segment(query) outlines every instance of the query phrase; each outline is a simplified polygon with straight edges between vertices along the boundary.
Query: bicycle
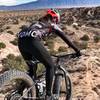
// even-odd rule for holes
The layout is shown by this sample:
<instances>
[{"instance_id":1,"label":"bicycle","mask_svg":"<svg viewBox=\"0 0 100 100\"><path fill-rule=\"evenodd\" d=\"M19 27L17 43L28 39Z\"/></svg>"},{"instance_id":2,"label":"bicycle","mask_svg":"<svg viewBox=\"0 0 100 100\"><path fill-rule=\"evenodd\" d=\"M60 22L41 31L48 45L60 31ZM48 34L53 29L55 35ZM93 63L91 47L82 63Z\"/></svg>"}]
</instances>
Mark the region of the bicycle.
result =
<instances>
[{"instance_id":1,"label":"bicycle","mask_svg":"<svg viewBox=\"0 0 100 100\"><path fill-rule=\"evenodd\" d=\"M44 100L46 94L45 93L46 86L45 81L44 74L45 76L45 70L41 75L37 76L38 80L35 79L30 77L27 73L17 70L10 70L5 72L1 75L0 76L0 88L1 86L0 90L3 90L4 87L8 85L4 83L12 82L12 80L20 80L24 82L25 84L25 88L22 94L19 93L12 89L11 91L6 93L5 100ZM55 100L71 100L72 98L72 84L70 76L68 72L63 66L61 63L62 63L62 59L70 59L75 58L77 57L76 53L71 53L73 54L62 54L52 55L53 58L56 58L56 65L54 78L53 83L52 92L54 99ZM62 81L65 81L63 82L65 85L65 91L62 91L61 86ZM39 62L37 61L36 63L38 64Z\"/></svg>"}]
</instances>

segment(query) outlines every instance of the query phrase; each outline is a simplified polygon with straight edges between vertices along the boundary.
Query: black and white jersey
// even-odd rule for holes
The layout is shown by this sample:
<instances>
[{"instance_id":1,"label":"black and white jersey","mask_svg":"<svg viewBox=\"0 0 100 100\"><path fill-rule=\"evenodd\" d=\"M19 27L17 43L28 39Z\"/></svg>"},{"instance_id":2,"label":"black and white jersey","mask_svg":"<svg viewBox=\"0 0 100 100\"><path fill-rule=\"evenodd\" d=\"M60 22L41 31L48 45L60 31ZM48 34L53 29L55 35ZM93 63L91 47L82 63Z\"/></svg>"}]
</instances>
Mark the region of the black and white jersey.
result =
<instances>
[{"instance_id":1,"label":"black and white jersey","mask_svg":"<svg viewBox=\"0 0 100 100\"><path fill-rule=\"evenodd\" d=\"M30 37L42 39L44 37L46 37L50 35L48 34L55 33L56 34L64 40L69 46L70 47L71 47L77 52L80 50L73 44L69 38L68 36L67 38L67 36L61 29L57 24L52 23L48 25L49 24L43 23L38 21L38 22L32 24L27 28L25 30L21 30L18 34L18 36L20 39L24 37Z\"/></svg>"},{"instance_id":2,"label":"black and white jersey","mask_svg":"<svg viewBox=\"0 0 100 100\"><path fill-rule=\"evenodd\" d=\"M50 27L49 26L45 24L40 22L38 22L31 24L27 29L23 30L21 30L18 34L19 39L20 38L27 37L35 37L33 38L37 37L41 39L42 38L49 35L50 33Z\"/></svg>"},{"instance_id":3,"label":"black and white jersey","mask_svg":"<svg viewBox=\"0 0 100 100\"><path fill-rule=\"evenodd\" d=\"M37 21L39 22L36 22L30 25L27 29L23 30L21 30L18 34L19 39L20 38L27 37L35 37L33 38L38 37L40 39L44 37L49 36L49 34L53 32L55 28L56 29L59 28L57 29L62 30L55 24L50 24L44 23Z\"/></svg>"}]
</instances>

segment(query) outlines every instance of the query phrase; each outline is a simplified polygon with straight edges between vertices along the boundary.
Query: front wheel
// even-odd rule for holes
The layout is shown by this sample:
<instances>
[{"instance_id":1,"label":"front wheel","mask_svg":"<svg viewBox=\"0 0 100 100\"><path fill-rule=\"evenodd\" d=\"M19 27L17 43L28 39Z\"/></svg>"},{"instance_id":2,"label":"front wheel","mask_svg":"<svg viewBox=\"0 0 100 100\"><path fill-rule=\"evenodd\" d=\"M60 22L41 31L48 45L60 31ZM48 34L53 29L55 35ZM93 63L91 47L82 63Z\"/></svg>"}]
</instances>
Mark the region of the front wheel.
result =
<instances>
[{"instance_id":1,"label":"front wheel","mask_svg":"<svg viewBox=\"0 0 100 100\"><path fill-rule=\"evenodd\" d=\"M72 98L72 85L70 77L68 73L64 70L65 71L61 71L56 74L55 77L53 88L53 92L55 100L71 100Z\"/></svg>"}]
</instances>

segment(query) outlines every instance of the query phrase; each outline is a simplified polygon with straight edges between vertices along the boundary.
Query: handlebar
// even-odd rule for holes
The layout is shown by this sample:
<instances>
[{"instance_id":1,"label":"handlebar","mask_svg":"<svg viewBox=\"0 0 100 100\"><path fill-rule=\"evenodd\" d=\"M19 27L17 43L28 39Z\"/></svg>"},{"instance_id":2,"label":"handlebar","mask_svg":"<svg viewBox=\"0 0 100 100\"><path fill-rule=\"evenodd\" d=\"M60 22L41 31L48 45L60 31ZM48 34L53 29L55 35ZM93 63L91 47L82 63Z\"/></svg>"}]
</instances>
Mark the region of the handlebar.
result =
<instances>
[{"instance_id":1,"label":"handlebar","mask_svg":"<svg viewBox=\"0 0 100 100\"><path fill-rule=\"evenodd\" d=\"M60 65L59 64L61 60L62 62L62 58L63 59L69 60L73 58L77 58L80 57L76 54L78 53L73 53L69 54L63 53L64 54L59 53L61 54L52 55L52 57L56 57L57 59L56 60L56 64Z\"/></svg>"}]
</instances>

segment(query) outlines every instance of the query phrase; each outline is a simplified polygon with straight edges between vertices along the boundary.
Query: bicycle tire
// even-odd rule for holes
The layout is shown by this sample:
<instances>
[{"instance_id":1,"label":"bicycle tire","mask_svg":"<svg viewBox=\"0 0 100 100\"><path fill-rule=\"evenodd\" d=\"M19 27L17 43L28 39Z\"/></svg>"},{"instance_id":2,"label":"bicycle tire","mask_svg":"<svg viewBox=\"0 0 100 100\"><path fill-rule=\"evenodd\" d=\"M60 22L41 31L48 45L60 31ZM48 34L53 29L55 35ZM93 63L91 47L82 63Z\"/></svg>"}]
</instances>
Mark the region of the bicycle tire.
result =
<instances>
[{"instance_id":1,"label":"bicycle tire","mask_svg":"<svg viewBox=\"0 0 100 100\"><path fill-rule=\"evenodd\" d=\"M19 79L26 83L27 87L32 87L30 91L31 92L31 96L34 97L35 93L34 95L34 88L31 86L34 86L34 83L30 76L29 76L24 72L17 70L13 69L15 70L11 70L7 71L0 75L0 90L2 90L2 87L8 82L12 81L13 80L18 80L16 79L20 80ZM22 100L21 98L20 100ZM18 100L19 100L19 99L18 98Z\"/></svg>"},{"instance_id":2,"label":"bicycle tire","mask_svg":"<svg viewBox=\"0 0 100 100\"><path fill-rule=\"evenodd\" d=\"M61 67L60 70L63 71L63 77L62 74L61 73L57 73L55 76L55 78L53 88L53 92L54 96L56 99L54 100L71 100L72 98L72 86L71 79L67 71L63 70L65 69ZM64 82L66 90L65 91L65 96L63 97L61 97L61 83L63 79L64 78L65 81Z\"/></svg>"},{"instance_id":3,"label":"bicycle tire","mask_svg":"<svg viewBox=\"0 0 100 100\"><path fill-rule=\"evenodd\" d=\"M72 100L72 84L71 79L68 73L66 73L65 79L66 85L67 95L66 96L67 100Z\"/></svg>"},{"instance_id":4,"label":"bicycle tire","mask_svg":"<svg viewBox=\"0 0 100 100\"><path fill-rule=\"evenodd\" d=\"M54 98L57 100L58 100L60 95L60 91L61 83L60 85L62 78L62 76L60 75L56 75L55 78L54 82L53 89Z\"/></svg>"}]
</instances>

